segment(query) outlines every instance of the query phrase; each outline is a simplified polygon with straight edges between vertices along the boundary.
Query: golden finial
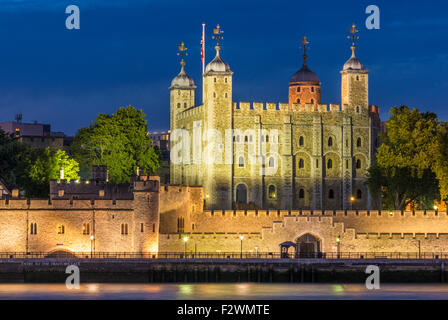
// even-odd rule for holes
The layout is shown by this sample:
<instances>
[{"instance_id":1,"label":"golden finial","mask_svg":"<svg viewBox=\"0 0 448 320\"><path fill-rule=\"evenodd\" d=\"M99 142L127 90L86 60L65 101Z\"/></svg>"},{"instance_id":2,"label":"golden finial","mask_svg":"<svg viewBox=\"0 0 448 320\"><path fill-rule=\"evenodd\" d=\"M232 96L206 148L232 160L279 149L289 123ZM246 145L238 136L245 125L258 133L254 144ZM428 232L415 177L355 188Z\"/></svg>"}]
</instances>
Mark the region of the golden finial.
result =
<instances>
[{"instance_id":1,"label":"golden finial","mask_svg":"<svg viewBox=\"0 0 448 320\"><path fill-rule=\"evenodd\" d=\"M355 47L355 40L360 39L358 38L360 37L355 34L359 32L356 28L355 24L354 23L350 29L351 36L347 36L347 38L352 40L352 46Z\"/></svg>"},{"instance_id":2,"label":"golden finial","mask_svg":"<svg viewBox=\"0 0 448 320\"><path fill-rule=\"evenodd\" d=\"M304 60L304 64L306 64L306 62L307 56L306 51L308 48L307 46L309 43L306 36L305 35L301 41L302 46L299 47L304 50L303 58Z\"/></svg>"},{"instance_id":3,"label":"golden finial","mask_svg":"<svg viewBox=\"0 0 448 320\"><path fill-rule=\"evenodd\" d=\"M213 29L214 36L212 36L212 38L217 40L217 45L219 48L219 41L223 39L223 36L221 34L225 33L224 32L219 25L219 23L216 28Z\"/></svg>"},{"instance_id":4,"label":"golden finial","mask_svg":"<svg viewBox=\"0 0 448 320\"><path fill-rule=\"evenodd\" d=\"M182 57L182 61L183 59L183 57L188 55L186 51L187 51L187 49L184 44L183 41L179 47L178 45L178 51L180 51L176 54L179 55Z\"/></svg>"}]
</instances>

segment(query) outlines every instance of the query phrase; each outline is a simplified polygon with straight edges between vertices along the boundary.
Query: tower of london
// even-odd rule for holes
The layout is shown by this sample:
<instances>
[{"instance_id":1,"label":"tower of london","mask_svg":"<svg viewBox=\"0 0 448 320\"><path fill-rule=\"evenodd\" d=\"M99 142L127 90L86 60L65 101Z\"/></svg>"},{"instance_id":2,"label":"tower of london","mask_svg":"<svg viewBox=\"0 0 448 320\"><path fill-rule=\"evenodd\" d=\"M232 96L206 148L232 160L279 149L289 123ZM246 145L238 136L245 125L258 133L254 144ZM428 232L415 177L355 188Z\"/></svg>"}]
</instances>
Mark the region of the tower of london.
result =
<instances>
[{"instance_id":1,"label":"tower of london","mask_svg":"<svg viewBox=\"0 0 448 320\"><path fill-rule=\"evenodd\" d=\"M369 104L369 71L356 56L355 31L353 27L351 55L340 70L341 82L341 104L321 104L321 84L318 77L308 66L306 50L308 42L305 37L302 42L304 50L302 67L289 80L289 101L284 103L258 102L236 102L232 100L233 72L222 56L219 35L214 59L207 65L203 74L203 103L198 105L195 100L196 86L185 70L185 62L182 56L180 73L172 80L170 88L171 136L172 146L170 172L170 184L203 186L205 194L205 206L209 209L298 209L321 210L374 209L379 207L379 201L371 196L365 183L368 167L373 163L376 148L379 144L378 136L381 126L378 107Z\"/></svg>"}]
</instances>

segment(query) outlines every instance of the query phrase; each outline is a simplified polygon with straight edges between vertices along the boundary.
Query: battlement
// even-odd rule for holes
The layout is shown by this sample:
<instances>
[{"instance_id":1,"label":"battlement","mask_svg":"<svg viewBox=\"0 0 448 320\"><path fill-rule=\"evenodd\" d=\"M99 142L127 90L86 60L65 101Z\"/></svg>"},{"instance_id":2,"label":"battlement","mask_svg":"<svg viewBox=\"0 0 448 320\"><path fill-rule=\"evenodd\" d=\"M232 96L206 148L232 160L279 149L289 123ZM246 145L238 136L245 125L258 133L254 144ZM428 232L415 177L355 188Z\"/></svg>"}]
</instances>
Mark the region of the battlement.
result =
<instances>
[{"instance_id":1,"label":"battlement","mask_svg":"<svg viewBox=\"0 0 448 320\"><path fill-rule=\"evenodd\" d=\"M369 218L369 217L374 218L388 219L407 218L413 217L418 218L448 218L448 212L444 211L427 210L413 211L404 211L394 210L390 211L366 210L327 210L323 211L319 210L244 210L205 210L204 215L208 217L275 217L279 218L288 217L298 217L302 216L309 217L319 217L323 216L326 217Z\"/></svg>"},{"instance_id":2,"label":"battlement","mask_svg":"<svg viewBox=\"0 0 448 320\"><path fill-rule=\"evenodd\" d=\"M337 104L303 104L293 103L291 107L292 110L289 109L289 104L287 103L265 102L267 103L259 102L233 102L233 108L237 111L242 112L252 110L256 112L267 112L271 111L278 112L288 112L292 111L301 112L340 112L345 110L349 110L349 105L343 105L341 110L341 106ZM378 110L378 107L372 105L373 108L369 109L369 111L374 110Z\"/></svg>"},{"instance_id":3,"label":"battlement","mask_svg":"<svg viewBox=\"0 0 448 320\"><path fill-rule=\"evenodd\" d=\"M159 191L161 194L174 193L184 193L194 191L202 191L203 187L199 186L179 185L162 185L164 186L160 186Z\"/></svg>"},{"instance_id":4,"label":"battlement","mask_svg":"<svg viewBox=\"0 0 448 320\"><path fill-rule=\"evenodd\" d=\"M179 113L176 116L176 120L181 120L190 118L194 116L199 115L203 112L203 105L199 105L201 106L196 106Z\"/></svg>"},{"instance_id":5,"label":"battlement","mask_svg":"<svg viewBox=\"0 0 448 320\"><path fill-rule=\"evenodd\" d=\"M67 209L68 210L100 209L121 210L125 209L128 210L132 210L133 200L77 200L79 199L69 200L64 199L58 200L36 199L4 199L0 201L0 210L25 210L48 210L52 210L56 209L61 210Z\"/></svg>"},{"instance_id":6,"label":"battlement","mask_svg":"<svg viewBox=\"0 0 448 320\"><path fill-rule=\"evenodd\" d=\"M405 239L414 240L438 240L436 239L448 240L448 233L426 233L428 234L420 233L356 233L356 239L367 240L371 239L378 240L384 240L388 239L397 240L407 240Z\"/></svg>"}]
</instances>

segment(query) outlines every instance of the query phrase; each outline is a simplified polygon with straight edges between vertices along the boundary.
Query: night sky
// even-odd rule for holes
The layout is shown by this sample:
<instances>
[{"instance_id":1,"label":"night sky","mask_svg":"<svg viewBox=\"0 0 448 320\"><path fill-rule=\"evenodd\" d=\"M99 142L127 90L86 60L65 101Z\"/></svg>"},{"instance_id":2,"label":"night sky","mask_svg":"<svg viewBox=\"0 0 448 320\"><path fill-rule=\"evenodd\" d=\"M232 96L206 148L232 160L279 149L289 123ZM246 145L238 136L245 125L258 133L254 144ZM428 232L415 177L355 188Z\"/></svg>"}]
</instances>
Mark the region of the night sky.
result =
<instances>
[{"instance_id":1,"label":"night sky","mask_svg":"<svg viewBox=\"0 0 448 320\"><path fill-rule=\"evenodd\" d=\"M214 57L214 42L211 38L212 29L218 22L224 31L221 55L234 72L233 89L233 101L288 102L288 83L293 73L301 67L300 41L305 34L310 42L308 65L319 77L322 84L322 103L340 103L340 70L350 55L350 42L347 37L351 23L357 23L359 33L357 56L370 71L370 103L380 106L382 119L386 121L390 107L402 104L437 113L441 119L448 120L447 100L448 94L448 3L444 1L271 1L237 1L105 0L79 1L49 0L0 0L0 121L11 121L16 113L23 112L23 122L37 121L51 124L53 131L63 131L71 136L80 127L89 125L99 112L113 113L121 106L132 105L145 111L151 130L169 130L169 84L179 71L178 44L183 40L189 52L186 69L197 85L197 102L201 101L201 71L200 46L202 23L206 23L206 63ZM81 13L81 30L67 30L65 7L71 4L79 5ZM365 8L371 4L379 6L381 13L381 30L368 30L365 26L366 15Z\"/></svg>"}]
</instances>

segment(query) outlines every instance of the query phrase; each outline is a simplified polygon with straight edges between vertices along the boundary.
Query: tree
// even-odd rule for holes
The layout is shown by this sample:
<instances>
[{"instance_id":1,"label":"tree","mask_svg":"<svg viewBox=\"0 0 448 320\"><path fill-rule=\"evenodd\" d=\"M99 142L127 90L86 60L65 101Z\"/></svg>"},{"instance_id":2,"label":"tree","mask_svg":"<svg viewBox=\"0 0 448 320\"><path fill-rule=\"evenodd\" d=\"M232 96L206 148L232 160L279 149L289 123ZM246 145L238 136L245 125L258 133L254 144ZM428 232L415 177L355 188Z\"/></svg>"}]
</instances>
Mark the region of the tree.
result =
<instances>
[{"instance_id":1,"label":"tree","mask_svg":"<svg viewBox=\"0 0 448 320\"><path fill-rule=\"evenodd\" d=\"M137 167L141 167L147 174L155 172L159 166L159 157L153 146L147 130L147 121L144 119L145 115L142 110L138 110L131 106L125 108L121 108L114 114L110 115L102 113L98 114L96 121L89 127L80 129L75 136L73 144L71 148L71 152L74 157L81 165L81 171L84 177L88 177L90 169L92 165L103 165L108 166L110 182L117 183L129 182L130 176L136 172Z\"/></svg>"},{"instance_id":2,"label":"tree","mask_svg":"<svg viewBox=\"0 0 448 320\"><path fill-rule=\"evenodd\" d=\"M19 186L19 187L25 185L27 181L27 169L31 163L32 149L27 145L21 142L12 135L7 135L4 131L0 129L0 176L9 188Z\"/></svg>"},{"instance_id":3,"label":"tree","mask_svg":"<svg viewBox=\"0 0 448 320\"><path fill-rule=\"evenodd\" d=\"M375 164L368 171L367 185L374 196L381 195L384 208L404 209L409 203L416 203L423 208L432 207L433 200L441 198L445 199L447 195L447 186L448 180L446 154L447 139L446 124L439 122L435 114L428 112L421 113L416 109L411 110L405 106L391 108L390 117L386 124L386 131L381 136L382 144L377 151Z\"/></svg>"},{"instance_id":4,"label":"tree","mask_svg":"<svg viewBox=\"0 0 448 320\"><path fill-rule=\"evenodd\" d=\"M49 185L51 179L60 179L60 168L64 168L64 177L67 181L79 179L79 166L77 161L71 158L62 150L52 150L49 148L36 150L34 153L32 165L28 168L28 172L29 182L24 187L27 197L47 197L49 193Z\"/></svg>"}]
</instances>

